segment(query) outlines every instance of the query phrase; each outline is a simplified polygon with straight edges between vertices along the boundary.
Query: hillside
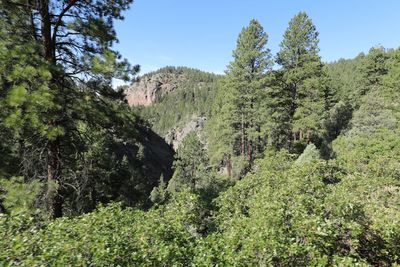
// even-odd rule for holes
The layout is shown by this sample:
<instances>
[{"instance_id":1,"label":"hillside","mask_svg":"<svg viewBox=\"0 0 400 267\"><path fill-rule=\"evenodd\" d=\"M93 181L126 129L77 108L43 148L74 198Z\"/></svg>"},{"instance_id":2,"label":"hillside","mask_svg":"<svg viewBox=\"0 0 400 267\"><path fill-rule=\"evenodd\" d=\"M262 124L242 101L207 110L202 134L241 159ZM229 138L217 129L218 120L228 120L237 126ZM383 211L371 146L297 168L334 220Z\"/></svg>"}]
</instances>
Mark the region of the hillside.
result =
<instances>
[{"instance_id":1,"label":"hillside","mask_svg":"<svg viewBox=\"0 0 400 267\"><path fill-rule=\"evenodd\" d=\"M126 97L129 104L135 107L134 110L138 113L151 124L153 130L163 137L176 149L187 134L192 131L198 131L202 129L205 121L210 115L211 106L215 97L218 82L221 78L221 76L194 69L183 67L166 67L157 71L141 76L133 85L126 89Z\"/></svg>"}]
</instances>

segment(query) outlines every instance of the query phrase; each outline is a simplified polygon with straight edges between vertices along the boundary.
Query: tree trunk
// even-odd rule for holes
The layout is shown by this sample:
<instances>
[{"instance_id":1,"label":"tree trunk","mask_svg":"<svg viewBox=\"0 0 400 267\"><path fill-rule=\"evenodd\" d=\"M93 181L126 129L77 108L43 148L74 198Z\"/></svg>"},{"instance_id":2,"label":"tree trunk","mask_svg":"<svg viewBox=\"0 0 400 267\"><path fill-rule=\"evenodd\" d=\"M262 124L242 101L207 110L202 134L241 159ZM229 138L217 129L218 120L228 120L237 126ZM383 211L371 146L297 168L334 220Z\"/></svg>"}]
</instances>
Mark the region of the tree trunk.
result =
<instances>
[{"instance_id":1,"label":"tree trunk","mask_svg":"<svg viewBox=\"0 0 400 267\"><path fill-rule=\"evenodd\" d=\"M49 5L48 0L41 0L40 3L41 26L41 30L43 41L44 54L44 58L50 62L51 63L53 63L54 58L53 56L54 54L52 41L51 34L51 23L49 11Z\"/></svg>"},{"instance_id":2,"label":"tree trunk","mask_svg":"<svg viewBox=\"0 0 400 267\"><path fill-rule=\"evenodd\" d=\"M250 140L249 139L248 146L248 163L251 164L253 159L252 155L253 153L252 145L253 145L252 141Z\"/></svg>"},{"instance_id":3,"label":"tree trunk","mask_svg":"<svg viewBox=\"0 0 400 267\"><path fill-rule=\"evenodd\" d=\"M195 164L196 163L192 162L191 173L191 178L193 190L197 189L196 188L196 184L195 173Z\"/></svg>"},{"instance_id":4,"label":"tree trunk","mask_svg":"<svg viewBox=\"0 0 400 267\"><path fill-rule=\"evenodd\" d=\"M54 219L62 217L62 212L63 200L61 192L60 176L61 168L60 156L59 141L57 138L56 140L51 142L49 149L47 175L47 180L48 184L47 191L47 205L50 218Z\"/></svg>"},{"instance_id":5,"label":"tree trunk","mask_svg":"<svg viewBox=\"0 0 400 267\"><path fill-rule=\"evenodd\" d=\"M257 151L260 155L262 153L262 149L264 144L261 137L261 132L260 125L257 125L257 134L258 132L257 139Z\"/></svg>"},{"instance_id":6,"label":"tree trunk","mask_svg":"<svg viewBox=\"0 0 400 267\"><path fill-rule=\"evenodd\" d=\"M310 130L307 130L307 144L310 144L311 142L311 137L312 135Z\"/></svg>"},{"instance_id":7,"label":"tree trunk","mask_svg":"<svg viewBox=\"0 0 400 267\"><path fill-rule=\"evenodd\" d=\"M226 157L226 165L227 169L228 177L231 177L232 173L232 169L231 156L229 153Z\"/></svg>"},{"instance_id":8,"label":"tree trunk","mask_svg":"<svg viewBox=\"0 0 400 267\"><path fill-rule=\"evenodd\" d=\"M62 216L63 197L61 191L61 166L60 139L58 136L55 140L51 140L49 145L48 152L47 175L48 188L47 195L47 205L50 218L54 219ZM52 41L51 19L49 11L49 0L40 0L41 32L42 37L43 53L44 58L48 61L49 65L55 65L55 46ZM56 73L52 73L52 78L49 87L56 91L56 85L57 77ZM59 126L56 119L49 122L50 127L55 127Z\"/></svg>"}]
</instances>

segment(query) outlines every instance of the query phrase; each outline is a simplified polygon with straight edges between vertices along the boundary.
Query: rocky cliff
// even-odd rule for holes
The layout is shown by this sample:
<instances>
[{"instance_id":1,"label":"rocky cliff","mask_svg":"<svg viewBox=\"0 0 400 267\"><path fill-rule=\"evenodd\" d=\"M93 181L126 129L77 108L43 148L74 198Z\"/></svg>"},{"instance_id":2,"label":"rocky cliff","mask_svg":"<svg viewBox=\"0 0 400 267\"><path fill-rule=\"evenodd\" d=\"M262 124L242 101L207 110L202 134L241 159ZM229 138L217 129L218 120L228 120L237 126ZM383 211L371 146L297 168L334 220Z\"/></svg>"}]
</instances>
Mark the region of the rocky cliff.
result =
<instances>
[{"instance_id":1,"label":"rocky cliff","mask_svg":"<svg viewBox=\"0 0 400 267\"><path fill-rule=\"evenodd\" d=\"M190 121L186 123L183 127L175 127L170 130L166 135L164 139L172 148L176 151L184 138L191 132L195 132L199 135L202 130L203 130L206 119L205 117L198 117L194 115Z\"/></svg>"},{"instance_id":2,"label":"rocky cliff","mask_svg":"<svg viewBox=\"0 0 400 267\"><path fill-rule=\"evenodd\" d=\"M138 79L139 80L126 89L126 96L128 103L132 106L142 106L136 110L151 126L154 131L165 139L166 142L175 150L176 150L184 137L192 131L201 132L206 119L210 113L211 106L213 102L218 82L221 76L194 69L183 67L166 67L157 71L146 74Z\"/></svg>"},{"instance_id":3,"label":"rocky cliff","mask_svg":"<svg viewBox=\"0 0 400 267\"><path fill-rule=\"evenodd\" d=\"M174 91L178 88L180 84L184 82L186 78L183 74L177 73L171 73L165 72L159 73L149 74L141 77L126 90L126 98L130 106L137 106L141 105L144 106L148 106L160 99L165 95Z\"/></svg>"}]
</instances>

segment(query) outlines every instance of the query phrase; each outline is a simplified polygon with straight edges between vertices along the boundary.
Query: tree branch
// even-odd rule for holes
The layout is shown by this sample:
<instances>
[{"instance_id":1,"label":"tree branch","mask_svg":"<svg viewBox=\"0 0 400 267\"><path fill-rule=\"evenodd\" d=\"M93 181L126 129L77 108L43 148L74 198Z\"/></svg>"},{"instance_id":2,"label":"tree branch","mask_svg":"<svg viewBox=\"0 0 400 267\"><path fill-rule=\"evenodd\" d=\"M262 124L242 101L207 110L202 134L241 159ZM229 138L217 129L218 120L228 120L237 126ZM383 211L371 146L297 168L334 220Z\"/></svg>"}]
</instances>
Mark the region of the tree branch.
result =
<instances>
[{"instance_id":1,"label":"tree branch","mask_svg":"<svg viewBox=\"0 0 400 267\"><path fill-rule=\"evenodd\" d=\"M68 10L74 6L79 0L71 0L71 2L61 11L60 15L59 15L54 27L53 31L52 42L55 47L55 43L58 29L62 22L62 19Z\"/></svg>"}]
</instances>

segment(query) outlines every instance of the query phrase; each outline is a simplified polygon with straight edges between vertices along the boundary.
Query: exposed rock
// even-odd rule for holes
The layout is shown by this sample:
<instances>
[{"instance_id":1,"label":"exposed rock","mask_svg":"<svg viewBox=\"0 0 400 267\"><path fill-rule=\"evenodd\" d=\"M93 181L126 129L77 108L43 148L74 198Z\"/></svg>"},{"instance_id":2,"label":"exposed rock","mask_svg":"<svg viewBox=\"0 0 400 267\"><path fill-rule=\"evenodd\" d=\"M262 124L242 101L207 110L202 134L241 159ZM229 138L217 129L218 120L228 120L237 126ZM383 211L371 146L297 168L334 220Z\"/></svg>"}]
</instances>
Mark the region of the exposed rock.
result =
<instances>
[{"instance_id":1,"label":"exposed rock","mask_svg":"<svg viewBox=\"0 0 400 267\"><path fill-rule=\"evenodd\" d=\"M175 150L177 149L185 136L192 131L196 131L199 135L203 128L206 118L201 116L206 113L203 106L197 106L191 109L186 106L181 109L174 107L171 113L170 106L177 102L181 104L191 97L189 104L198 105L203 105L210 102L216 90L216 82L221 76L194 69L183 67L177 67L167 66L154 72L148 73L141 77L129 87L125 90L127 102L132 106L144 106L144 109L137 109L142 113L144 118L152 125L152 129L157 132L160 136L164 136L165 141ZM204 101L204 92L210 93L212 90L211 97L206 101ZM153 103L158 103L158 105L152 106ZM198 102L192 100L199 98ZM169 93L172 97L166 97Z\"/></svg>"},{"instance_id":2,"label":"exposed rock","mask_svg":"<svg viewBox=\"0 0 400 267\"><path fill-rule=\"evenodd\" d=\"M204 126L206 119L205 117L201 117L193 116L191 120L182 127L174 128L172 129L166 134L165 139L167 143L169 143L172 148L176 151L182 141L189 133L194 131L198 134L200 133Z\"/></svg>"},{"instance_id":3,"label":"exposed rock","mask_svg":"<svg viewBox=\"0 0 400 267\"><path fill-rule=\"evenodd\" d=\"M177 89L179 85L185 78L184 76L176 73L157 73L150 75L146 75L142 77L137 81L130 86L126 91L126 98L129 104L130 105L137 106L139 105L148 106L152 104L161 98L166 94L172 92Z\"/></svg>"}]
</instances>

